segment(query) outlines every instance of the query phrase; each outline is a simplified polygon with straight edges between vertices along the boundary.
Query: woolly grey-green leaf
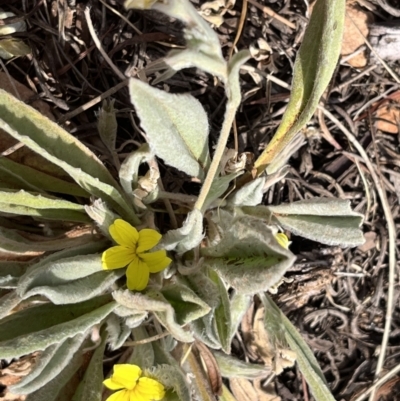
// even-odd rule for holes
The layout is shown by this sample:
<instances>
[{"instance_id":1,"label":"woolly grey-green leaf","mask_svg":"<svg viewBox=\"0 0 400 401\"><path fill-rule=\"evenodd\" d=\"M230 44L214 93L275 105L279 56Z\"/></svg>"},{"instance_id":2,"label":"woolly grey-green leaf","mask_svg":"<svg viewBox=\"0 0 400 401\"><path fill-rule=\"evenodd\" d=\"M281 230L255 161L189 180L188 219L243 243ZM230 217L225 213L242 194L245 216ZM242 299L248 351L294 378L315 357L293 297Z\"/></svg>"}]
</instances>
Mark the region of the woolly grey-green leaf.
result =
<instances>
[{"instance_id":1,"label":"woolly grey-green leaf","mask_svg":"<svg viewBox=\"0 0 400 401\"><path fill-rule=\"evenodd\" d=\"M209 128L207 115L198 100L187 94L171 94L152 87L137 79L130 79L130 91L131 101L134 106L141 121L141 125L147 136L151 150L167 164L180 170L191 176L202 179L209 164L208 137Z\"/></svg>"},{"instance_id":2,"label":"woolly grey-green leaf","mask_svg":"<svg viewBox=\"0 0 400 401\"><path fill-rule=\"evenodd\" d=\"M102 271L101 255L97 254L92 255L80 255L67 258L59 258L58 260L42 261L38 267L27 272L20 280L18 288L18 293L23 296L32 289L36 287L47 286L55 286L64 284L74 280L89 276L95 273Z\"/></svg>"},{"instance_id":3,"label":"woolly grey-green leaf","mask_svg":"<svg viewBox=\"0 0 400 401\"><path fill-rule=\"evenodd\" d=\"M0 160L0 170L2 173L2 179L14 183L16 187L27 190L38 192L44 191L65 194L83 197L87 197L90 195L77 185L52 176L40 171L13 161L3 156Z\"/></svg>"},{"instance_id":4,"label":"woolly grey-green leaf","mask_svg":"<svg viewBox=\"0 0 400 401\"><path fill-rule=\"evenodd\" d=\"M31 149L45 157L43 153L47 153L53 160L47 159L63 168L63 166L57 163L57 160L66 162L70 165L103 182L109 185L117 187L117 184L109 172L97 157L84 145L58 125L46 117L38 111L12 96L4 90L0 90L0 106L1 124L8 133L13 136L9 131L13 131L17 137L14 137Z\"/></svg>"},{"instance_id":5,"label":"woolly grey-green leaf","mask_svg":"<svg viewBox=\"0 0 400 401\"><path fill-rule=\"evenodd\" d=\"M101 336L102 340L100 344L96 349L85 372L83 379L81 380L77 389L71 401L101 401L102 392L103 388L103 363L105 347L107 343L107 336L104 331Z\"/></svg>"},{"instance_id":6,"label":"woolly grey-green leaf","mask_svg":"<svg viewBox=\"0 0 400 401\"><path fill-rule=\"evenodd\" d=\"M191 330L194 334L195 338L199 339L210 348L215 349L220 349L221 347L220 341L218 335L216 331L216 327L214 323L214 309L205 316L190 323Z\"/></svg>"},{"instance_id":7,"label":"woolly grey-green leaf","mask_svg":"<svg viewBox=\"0 0 400 401\"><path fill-rule=\"evenodd\" d=\"M233 173L215 178L213 181L202 208L203 211L207 210L210 206L212 207L214 201L216 200L226 192L229 186L230 182L242 174L242 172Z\"/></svg>"},{"instance_id":8,"label":"woolly grey-green leaf","mask_svg":"<svg viewBox=\"0 0 400 401\"><path fill-rule=\"evenodd\" d=\"M21 356L36 351L44 350L51 345L59 342L79 334L87 333L90 328L99 323L111 313L116 306L116 302L110 302L110 295L105 295L78 304L68 305L62 305L44 304L25 309L9 316L0 321L0 354L4 358L12 358Z\"/></svg>"},{"instance_id":9,"label":"woolly grey-green leaf","mask_svg":"<svg viewBox=\"0 0 400 401\"><path fill-rule=\"evenodd\" d=\"M0 319L8 315L9 312L21 302L21 298L17 295L16 290L9 292L1 297L0 300Z\"/></svg>"},{"instance_id":10,"label":"woolly grey-green leaf","mask_svg":"<svg viewBox=\"0 0 400 401\"><path fill-rule=\"evenodd\" d=\"M213 354L218 364L222 376L228 378L242 378L252 380L257 379L264 378L271 374L271 367L269 366L261 365L245 362L233 356L224 354L224 353L217 351L213 351Z\"/></svg>"},{"instance_id":11,"label":"woolly grey-green leaf","mask_svg":"<svg viewBox=\"0 0 400 401\"><path fill-rule=\"evenodd\" d=\"M216 330L218 334L220 344L221 344L223 351L229 354L231 347L230 339L231 325L232 324L231 319L230 305L229 298L225 284L218 275L215 271L211 270L208 272L211 279L217 286L219 292L220 304L215 308L214 315L214 322L216 326Z\"/></svg>"},{"instance_id":12,"label":"woolly grey-green leaf","mask_svg":"<svg viewBox=\"0 0 400 401\"><path fill-rule=\"evenodd\" d=\"M134 347L132 353L128 359L128 363L134 364L139 366L143 369L150 368L154 365L154 352L151 342L146 342L148 343L139 344ZM135 341L141 341L145 340L149 338L149 334L144 326L140 326L133 329L132 332Z\"/></svg>"},{"instance_id":13,"label":"woolly grey-green leaf","mask_svg":"<svg viewBox=\"0 0 400 401\"><path fill-rule=\"evenodd\" d=\"M107 205L107 204L100 199L96 199L91 205L85 205L85 211L96 224L99 229L103 235L111 240L111 237L109 233L109 227L119 216L112 212Z\"/></svg>"},{"instance_id":14,"label":"woolly grey-green leaf","mask_svg":"<svg viewBox=\"0 0 400 401\"><path fill-rule=\"evenodd\" d=\"M316 0L315 5L301 45L297 54L294 66L292 88L290 100L282 119L281 123L267 147L254 164L260 174L270 164L267 170L268 174L274 173L276 169L274 161L287 157L287 149L295 139L301 129L308 123L315 111L323 94L328 86L336 67L341 48L344 25L346 4L346 0Z\"/></svg>"},{"instance_id":15,"label":"woolly grey-green leaf","mask_svg":"<svg viewBox=\"0 0 400 401\"><path fill-rule=\"evenodd\" d=\"M295 327L292 324L283 313L281 313L283 325L284 325L286 339L289 344L291 349L296 352L296 361L302 374L304 377L315 399L319 401L334 401L331 391L330 391L323 373L312 351ZM273 303L271 299L268 300Z\"/></svg>"},{"instance_id":16,"label":"woolly grey-green leaf","mask_svg":"<svg viewBox=\"0 0 400 401\"><path fill-rule=\"evenodd\" d=\"M206 315L211 309L209 305L200 298L189 288L181 283L179 284L172 284L164 286L161 290L161 292L167 301L171 304L175 311L177 322L182 325Z\"/></svg>"},{"instance_id":17,"label":"woolly grey-green leaf","mask_svg":"<svg viewBox=\"0 0 400 401\"><path fill-rule=\"evenodd\" d=\"M115 350L120 348L131 334L131 328L125 324L125 320L113 313L107 318L106 324L107 322L107 328L108 338L107 342L111 350Z\"/></svg>"},{"instance_id":18,"label":"woolly grey-green leaf","mask_svg":"<svg viewBox=\"0 0 400 401\"><path fill-rule=\"evenodd\" d=\"M162 383L166 387L167 391L165 401L170 401L174 400L183 401L191 400L192 399L188 385L187 381L184 374L181 369L177 366L173 366L169 364L165 364L163 365L159 365L152 369L147 370L147 375L152 378ZM176 399L173 395L177 396Z\"/></svg>"},{"instance_id":19,"label":"woolly grey-green leaf","mask_svg":"<svg viewBox=\"0 0 400 401\"><path fill-rule=\"evenodd\" d=\"M184 222L182 227L178 229L168 231L163 237L158 246L159 249L175 250L179 253L183 253L194 248L199 245L203 238L203 215L199 210L195 209L193 211L189 212L185 221Z\"/></svg>"},{"instance_id":20,"label":"woolly grey-green leaf","mask_svg":"<svg viewBox=\"0 0 400 401\"><path fill-rule=\"evenodd\" d=\"M129 154L125 159L120 168L119 173L119 177L121 185L126 193L132 196L133 190L137 187L139 176L139 166L143 163L148 161L154 157L153 153L151 152L149 144L145 143L146 144L141 145L137 150Z\"/></svg>"},{"instance_id":21,"label":"woolly grey-green leaf","mask_svg":"<svg viewBox=\"0 0 400 401\"><path fill-rule=\"evenodd\" d=\"M125 198L119 190L119 186L105 167L89 149L67 132L39 112L23 103L4 91L0 89L0 127L9 134L29 148L65 171L87 192L108 202L125 218L135 224L139 224L139 220Z\"/></svg>"},{"instance_id":22,"label":"woolly grey-green leaf","mask_svg":"<svg viewBox=\"0 0 400 401\"><path fill-rule=\"evenodd\" d=\"M28 239L24 236L19 234L19 230L17 230L0 227L0 244L1 249L18 254L29 252L42 252L55 251L68 248L73 248L82 245L86 243L93 242L100 239L89 232L76 238L54 238L42 236L41 242L38 235L34 241Z\"/></svg>"},{"instance_id":23,"label":"woolly grey-green leaf","mask_svg":"<svg viewBox=\"0 0 400 401\"><path fill-rule=\"evenodd\" d=\"M81 346L86 336L81 334L72 338L68 338L61 344L57 348L50 359L46 358L47 362L45 365L43 363L39 365L40 372L36 375L34 374L36 367L33 367L33 371L22 379L20 382L10 388L10 391L17 394L24 395L32 393L43 387L61 373L64 368L69 364L74 355Z\"/></svg>"},{"instance_id":24,"label":"woolly grey-green leaf","mask_svg":"<svg viewBox=\"0 0 400 401\"><path fill-rule=\"evenodd\" d=\"M248 183L238 190L233 193L228 199L228 204L234 206L256 206L262 202L263 195L263 191L266 178L264 177L260 177Z\"/></svg>"},{"instance_id":25,"label":"woolly grey-green leaf","mask_svg":"<svg viewBox=\"0 0 400 401\"><path fill-rule=\"evenodd\" d=\"M37 268L29 270L20 280L17 291L20 296L24 299L37 295L43 295L55 304L65 304L81 302L94 297L103 293L119 278L125 274L125 269L118 269L114 271L103 271L101 261L101 255L97 254L93 255L81 255L40 264Z\"/></svg>"},{"instance_id":26,"label":"woolly grey-green leaf","mask_svg":"<svg viewBox=\"0 0 400 401\"><path fill-rule=\"evenodd\" d=\"M68 365L63 369L59 375L49 382L44 386L33 393L28 395L25 401L56 401L60 393L63 391L64 387L78 370L81 366L83 362L82 352L76 352L73 356Z\"/></svg>"},{"instance_id":27,"label":"woolly grey-green leaf","mask_svg":"<svg viewBox=\"0 0 400 401\"><path fill-rule=\"evenodd\" d=\"M201 253L204 258L204 265L216 271L225 282L243 294L252 294L265 291L280 280L288 268L294 263L295 257L291 252L279 245L271 228L262 220L248 216L239 216L235 218L227 212L220 213L214 212L214 219L223 230L220 242L214 246L202 248Z\"/></svg>"},{"instance_id":28,"label":"woolly grey-green leaf","mask_svg":"<svg viewBox=\"0 0 400 401\"><path fill-rule=\"evenodd\" d=\"M231 318L230 335L230 343L237 332L239 326L241 323L243 318L249 307L252 298L251 296L242 294L236 291L231 298L230 303Z\"/></svg>"},{"instance_id":29,"label":"woolly grey-green leaf","mask_svg":"<svg viewBox=\"0 0 400 401\"><path fill-rule=\"evenodd\" d=\"M21 215L37 216L45 219L62 220L81 222L89 222L90 220L86 214L83 206L64 200L49 197L43 195L30 193L23 190L17 191L8 191L2 190L0 193L0 211L7 213Z\"/></svg>"},{"instance_id":30,"label":"woolly grey-green leaf","mask_svg":"<svg viewBox=\"0 0 400 401\"><path fill-rule=\"evenodd\" d=\"M218 77L224 82L226 82L228 73L226 63L223 57L218 36L201 16L189 1L185 0L164 3L162 2L145 2L133 0L128 0L124 3L126 8L153 9L166 14L173 18L179 19L185 24L184 35L186 42L186 50L173 50L165 58L161 64L161 68L171 67L166 73L161 75L156 81L166 79L174 75L174 73L184 68L196 67Z\"/></svg>"},{"instance_id":31,"label":"woolly grey-green leaf","mask_svg":"<svg viewBox=\"0 0 400 401\"><path fill-rule=\"evenodd\" d=\"M214 308L218 306L220 302L218 288L216 284L205 274L204 269L199 270L201 271L191 273L179 279L189 286L196 294L198 296L212 308Z\"/></svg>"},{"instance_id":32,"label":"woolly grey-green leaf","mask_svg":"<svg viewBox=\"0 0 400 401\"><path fill-rule=\"evenodd\" d=\"M277 206L267 206L268 211L273 213L273 221L281 226L297 235L326 244L344 247L352 247L360 245L365 242L362 232L359 228L363 220L363 215L352 211L348 200L343 200L332 198L316 198L305 200Z\"/></svg>"},{"instance_id":33,"label":"woolly grey-green leaf","mask_svg":"<svg viewBox=\"0 0 400 401\"><path fill-rule=\"evenodd\" d=\"M30 263L28 262L24 262L2 261L0 264L0 288L6 288L8 289L16 287L19 279L26 271Z\"/></svg>"},{"instance_id":34,"label":"woolly grey-green leaf","mask_svg":"<svg viewBox=\"0 0 400 401\"><path fill-rule=\"evenodd\" d=\"M111 152L115 151L115 146L117 131L118 126L116 118L116 113L114 107L115 99L104 99L102 105L98 114L98 119L97 126L100 137L103 142L106 146Z\"/></svg>"},{"instance_id":35,"label":"woolly grey-green leaf","mask_svg":"<svg viewBox=\"0 0 400 401\"><path fill-rule=\"evenodd\" d=\"M117 303L121 305L132 309L134 315L139 312L153 312L157 318L166 328L178 341L187 342L194 341L191 333L182 329L175 319L175 313L172 307L159 291L148 290L146 294L138 293L133 293L128 290L123 291L119 290L113 293L113 296Z\"/></svg>"}]
</instances>

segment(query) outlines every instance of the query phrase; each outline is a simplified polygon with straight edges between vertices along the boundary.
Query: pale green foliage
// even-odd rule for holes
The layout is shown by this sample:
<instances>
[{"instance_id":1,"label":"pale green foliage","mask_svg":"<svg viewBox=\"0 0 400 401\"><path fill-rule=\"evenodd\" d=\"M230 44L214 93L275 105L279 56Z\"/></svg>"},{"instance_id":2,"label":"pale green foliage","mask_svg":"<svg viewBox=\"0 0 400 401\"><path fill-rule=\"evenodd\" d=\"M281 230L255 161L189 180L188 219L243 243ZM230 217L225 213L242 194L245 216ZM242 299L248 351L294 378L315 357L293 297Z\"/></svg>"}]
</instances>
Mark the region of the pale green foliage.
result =
<instances>
[{"instance_id":1,"label":"pale green foliage","mask_svg":"<svg viewBox=\"0 0 400 401\"><path fill-rule=\"evenodd\" d=\"M201 249L201 253L205 258L204 264L210 268L217 271L222 278L231 286L243 294L253 294L267 289L278 282L288 268L292 265L294 258L291 252L281 247L275 238L273 230L265 223L259 219L252 218L248 216L234 216L221 210L220 213L214 213L214 221L220 220L220 226L225 225L222 229L220 241L216 245Z\"/></svg>"},{"instance_id":2,"label":"pale green foliage","mask_svg":"<svg viewBox=\"0 0 400 401\"><path fill-rule=\"evenodd\" d=\"M72 203L68 201L52 198L38 194L33 194L23 190L17 191L0 191L0 207L3 212L19 215L37 216L45 219L62 220L62 219L79 222L89 222L83 206Z\"/></svg>"},{"instance_id":3,"label":"pale green foliage","mask_svg":"<svg viewBox=\"0 0 400 401\"><path fill-rule=\"evenodd\" d=\"M290 100L279 127L273 138L255 164L260 174L266 167L268 173L275 173L274 164L268 169L268 165L279 159L286 159L291 155L287 153L287 146L293 141L300 130L310 119L314 113L322 96L330 81L336 67L341 48L344 25L345 9L345 0L320 0L315 3L311 18L295 61L293 76L292 89Z\"/></svg>"},{"instance_id":4,"label":"pale green foliage","mask_svg":"<svg viewBox=\"0 0 400 401\"><path fill-rule=\"evenodd\" d=\"M363 221L363 215L352 211L350 205L350 201L331 198L316 198L275 206L268 206L268 210L272 212L273 220L277 222L282 227L296 234L325 244L346 247L352 247L360 245L364 243L363 235L359 228Z\"/></svg>"},{"instance_id":5,"label":"pale green foliage","mask_svg":"<svg viewBox=\"0 0 400 401\"><path fill-rule=\"evenodd\" d=\"M115 100L109 100L104 100L98 116L98 123L97 127L99 132L100 137L110 152L115 152L115 147L117 131L117 126L116 113L114 107Z\"/></svg>"},{"instance_id":6,"label":"pale green foliage","mask_svg":"<svg viewBox=\"0 0 400 401\"><path fill-rule=\"evenodd\" d=\"M130 80L130 92L131 100L141 121L141 125L145 131L152 151L166 163L182 171L191 176L202 179L209 164L208 135L209 128L207 115L198 100L187 94L170 94L152 87L135 78Z\"/></svg>"},{"instance_id":7,"label":"pale green foliage","mask_svg":"<svg viewBox=\"0 0 400 401\"><path fill-rule=\"evenodd\" d=\"M140 148L128 155L122 164L119 172L119 176L121 184L124 190L128 195L132 196L133 190L137 187L139 178L139 166L143 163L148 161L154 157L153 153L150 150L149 144L145 143Z\"/></svg>"},{"instance_id":8,"label":"pale green foliage","mask_svg":"<svg viewBox=\"0 0 400 401\"><path fill-rule=\"evenodd\" d=\"M226 378L235 378L257 379L261 378L266 377L271 374L271 368L268 366L257 364L249 363L239 359L233 356L230 356L218 351L214 351L213 354L217 361L221 371L221 375Z\"/></svg>"}]
</instances>

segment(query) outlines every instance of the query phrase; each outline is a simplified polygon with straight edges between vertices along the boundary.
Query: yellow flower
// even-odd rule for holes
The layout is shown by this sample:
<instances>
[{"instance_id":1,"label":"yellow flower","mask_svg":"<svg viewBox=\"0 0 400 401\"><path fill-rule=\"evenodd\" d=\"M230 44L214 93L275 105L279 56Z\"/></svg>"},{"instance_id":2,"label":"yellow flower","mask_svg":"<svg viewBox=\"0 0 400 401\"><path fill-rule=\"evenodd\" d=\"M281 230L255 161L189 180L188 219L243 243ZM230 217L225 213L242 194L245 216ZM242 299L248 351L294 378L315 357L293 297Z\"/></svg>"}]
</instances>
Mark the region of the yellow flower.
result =
<instances>
[{"instance_id":1,"label":"yellow flower","mask_svg":"<svg viewBox=\"0 0 400 401\"><path fill-rule=\"evenodd\" d=\"M288 248L290 244L288 237L283 233L277 233L275 236L275 237L277 241L283 248L288 249Z\"/></svg>"},{"instance_id":2,"label":"yellow flower","mask_svg":"<svg viewBox=\"0 0 400 401\"><path fill-rule=\"evenodd\" d=\"M125 221L121 219L117 219L109 228L109 233L118 246L111 247L102 254L102 263L103 269L110 270L124 267L128 265L126 273L128 289L140 291L147 287L150 273L156 273L161 271L167 267L172 261L166 254L166 250L161 250L154 252L146 252L153 248L160 240L162 236L156 231L152 229L144 229L139 232L135 228Z\"/></svg>"},{"instance_id":3,"label":"yellow flower","mask_svg":"<svg viewBox=\"0 0 400 401\"><path fill-rule=\"evenodd\" d=\"M142 371L139 366L128 364L116 364L113 369L113 374L110 378L103 381L104 385L111 390L120 390L108 397L106 401L150 401L161 400L165 394L165 390L163 385L157 381L153 379L145 377L141 377Z\"/></svg>"}]
</instances>

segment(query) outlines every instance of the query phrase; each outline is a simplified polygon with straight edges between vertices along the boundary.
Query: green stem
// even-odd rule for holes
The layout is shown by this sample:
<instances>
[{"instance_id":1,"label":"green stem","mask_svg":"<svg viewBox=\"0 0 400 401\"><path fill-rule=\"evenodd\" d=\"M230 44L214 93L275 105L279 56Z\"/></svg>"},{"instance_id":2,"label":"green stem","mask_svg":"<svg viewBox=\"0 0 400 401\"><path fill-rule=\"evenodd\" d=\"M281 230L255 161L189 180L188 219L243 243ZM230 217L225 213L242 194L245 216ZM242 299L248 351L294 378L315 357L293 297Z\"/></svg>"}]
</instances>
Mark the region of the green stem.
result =
<instances>
[{"instance_id":1,"label":"green stem","mask_svg":"<svg viewBox=\"0 0 400 401\"><path fill-rule=\"evenodd\" d=\"M236 102L234 102L228 98L228 102L226 108L223 125L221 131L220 135L214 155L213 159L202 187L198 198L195 204L194 208L201 211L219 167L220 161L223 155L226 146L237 109Z\"/></svg>"}]
</instances>

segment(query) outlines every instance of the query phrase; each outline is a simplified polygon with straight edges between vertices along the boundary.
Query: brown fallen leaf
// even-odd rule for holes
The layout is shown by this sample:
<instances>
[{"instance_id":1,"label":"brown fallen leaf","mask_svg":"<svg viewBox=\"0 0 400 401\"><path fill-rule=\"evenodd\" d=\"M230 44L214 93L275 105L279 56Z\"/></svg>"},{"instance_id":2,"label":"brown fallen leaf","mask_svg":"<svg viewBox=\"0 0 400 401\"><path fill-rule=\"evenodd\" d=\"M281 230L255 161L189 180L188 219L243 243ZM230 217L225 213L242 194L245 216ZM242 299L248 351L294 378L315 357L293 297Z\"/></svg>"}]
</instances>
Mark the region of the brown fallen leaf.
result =
<instances>
[{"instance_id":1,"label":"brown fallen leaf","mask_svg":"<svg viewBox=\"0 0 400 401\"><path fill-rule=\"evenodd\" d=\"M364 45L365 41L369 33L369 26L373 21L373 14L354 4L348 3L346 9L345 25L342 46L341 55L346 56L351 54ZM361 68L367 65L367 61L366 50L350 58L347 62L355 68Z\"/></svg>"},{"instance_id":2,"label":"brown fallen leaf","mask_svg":"<svg viewBox=\"0 0 400 401\"><path fill-rule=\"evenodd\" d=\"M377 129L389 133L396 134L399 132L400 120L400 103L396 102L384 105L377 110L375 115L376 119L375 125Z\"/></svg>"}]
</instances>

